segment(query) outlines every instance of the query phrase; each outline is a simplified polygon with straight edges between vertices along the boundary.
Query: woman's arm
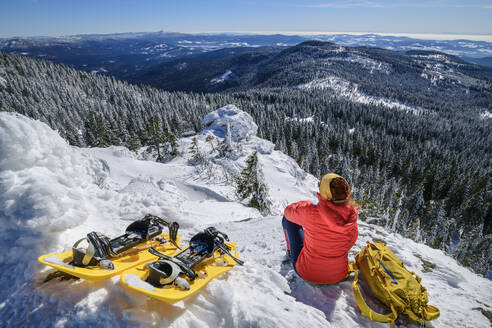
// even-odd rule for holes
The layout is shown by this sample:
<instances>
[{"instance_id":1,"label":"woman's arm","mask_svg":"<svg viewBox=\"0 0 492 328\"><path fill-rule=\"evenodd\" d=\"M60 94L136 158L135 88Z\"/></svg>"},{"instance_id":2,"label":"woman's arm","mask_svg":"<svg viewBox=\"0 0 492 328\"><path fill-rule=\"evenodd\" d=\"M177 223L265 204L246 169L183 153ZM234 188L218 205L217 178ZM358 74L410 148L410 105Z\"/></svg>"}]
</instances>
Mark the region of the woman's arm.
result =
<instances>
[{"instance_id":1,"label":"woman's arm","mask_svg":"<svg viewBox=\"0 0 492 328\"><path fill-rule=\"evenodd\" d=\"M289 221L297 224L303 226L305 226L309 220L309 216L315 215L314 211L316 211L316 206L310 201L301 201L291 204L285 208L284 213L285 218Z\"/></svg>"},{"instance_id":2,"label":"woman's arm","mask_svg":"<svg viewBox=\"0 0 492 328\"><path fill-rule=\"evenodd\" d=\"M351 231L351 237L347 245L347 252L352 248L356 241L358 237L358 226L357 222L358 216L358 212L356 208L355 210L355 219L353 219L353 228Z\"/></svg>"}]
</instances>

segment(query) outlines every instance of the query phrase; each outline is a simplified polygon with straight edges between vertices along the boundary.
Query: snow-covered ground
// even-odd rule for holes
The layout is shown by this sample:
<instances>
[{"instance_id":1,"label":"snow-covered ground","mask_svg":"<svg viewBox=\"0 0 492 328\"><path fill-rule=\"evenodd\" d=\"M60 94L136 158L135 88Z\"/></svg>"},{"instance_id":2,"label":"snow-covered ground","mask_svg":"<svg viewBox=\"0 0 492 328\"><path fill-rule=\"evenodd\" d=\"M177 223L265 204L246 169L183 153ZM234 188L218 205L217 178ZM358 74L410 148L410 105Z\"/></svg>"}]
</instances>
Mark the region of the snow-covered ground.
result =
<instances>
[{"instance_id":1,"label":"snow-covered ground","mask_svg":"<svg viewBox=\"0 0 492 328\"><path fill-rule=\"evenodd\" d=\"M478 86L482 83L479 79L471 77L462 73L457 69L464 65L453 60L448 56L444 54L434 54L425 54L412 55L418 63L425 65L425 66L420 76L429 80L434 85L438 84L439 82L448 80L454 83L458 83L468 87L473 86Z\"/></svg>"},{"instance_id":2,"label":"snow-covered ground","mask_svg":"<svg viewBox=\"0 0 492 328\"><path fill-rule=\"evenodd\" d=\"M480 115L480 118L483 119L487 119L492 118L492 112L485 110L487 111L483 111Z\"/></svg>"},{"instance_id":3,"label":"snow-covered ground","mask_svg":"<svg viewBox=\"0 0 492 328\"><path fill-rule=\"evenodd\" d=\"M363 67L368 70L371 75L376 71L386 74L390 74L392 72L392 68L390 64L375 60L371 58L361 55L351 53L344 56L340 56L330 57L325 60L330 61L343 61L360 64Z\"/></svg>"},{"instance_id":4,"label":"snow-covered ground","mask_svg":"<svg viewBox=\"0 0 492 328\"><path fill-rule=\"evenodd\" d=\"M400 102L384 98L372 96L358 90L358 85L335 76L327 76L329 77L317 79L300 85L297 88L309 90L313 89L320 90L330 90L334 91L336 96L342 98L349 100L356 103L377 105L389 108L406 111L417 115L423 111L423 109L415 106L410 106Z\"/></svg>"},{"instance_id":5,"label":"snow-covered ground","mask_svg":"<svg viewBox=\"0 0 492 328\"><path fill-rule=\"evenodd\" d=\"M315 119L314 115L309 117L304 118L292 117L294 118L289 117L285 117L286 121L294 121L302 123L314 123L314 119Z\"/></svg>"},{"instance_id":6,"label":"snow-covered ground","mask_svg":"<svg viewBox=\"0 0 492 328\"><path fill-rule=\"evenodd\" d=\"M92 69L91 74L103 73L105 73L108 71L105 68L101 67L95 70L93 70Z\"/></svg>"},{"instance_id":7,"label":"snow-covered ground","mask_svg":"<svg viewBox=\"0 0 492 328\"><path fill-rule=\"evenodd\" d=\"M361 316L356 309L351 289L351 280L328 286L313 286L297 277L288 263L284 263L285 244L280 224L282 208L288 203L303 199L314 199L318 180L304 172L287 156L274 150L271 143L244 132L241 122L250 127L255 123L231 105L221 113L216 113L208 128L197 135L200 149L211 163L207 168L191 164L191 137L179 140L181 156L166 163L147 161L122 147L82 149L69 146L58 134L43 123L16 114L0 112L0 245L4 251L0 255L0 321L4 327L40 326L45 327L139 327L143 326L174 327L389 327L389 324L375 323ZM43 253L69 250L74 242L94 229L112 237L120 234L130 221L141 217L149 212L180 223L184 241L207 226L214 225L237 242L240 256L246 263L244 267L237 266L191 298L173 305L160 302L123 288L117 276L105 282L73 281L42 281L52 270L36 262L36 258ZM441 317L427 325L431 327L490 327L490 322L479 309L492 311L492 282L476 275L443 253L386 231L381 227L359 222L360 235L350 257L363 246L366 240L383 239L410 268L418 273L429 291L430 303L441 308ZM273 204L273 215L266 217L237 201L233 188L227 177L244 167L246 157L257 150ZM219 127L228 125L235 138L236 155L220 159L215 150L217 142L204 140L212 133L220 134ZM397 326L403 327L407 324L402 320Z\"/></svg>"},{"instance_id":8,"label":"snow-covered ground","mask_svg":"<svg viewBox=\"0 0 492 328\"><path fill-rule=\"evenodd\" d=\"M210 82L212 84L217 84L225 82L225 81L231 79L229 78L233 77L233 73L232 70L227 70L226 72L222 74L211 79Z\"/></svg>"}]
</instances>

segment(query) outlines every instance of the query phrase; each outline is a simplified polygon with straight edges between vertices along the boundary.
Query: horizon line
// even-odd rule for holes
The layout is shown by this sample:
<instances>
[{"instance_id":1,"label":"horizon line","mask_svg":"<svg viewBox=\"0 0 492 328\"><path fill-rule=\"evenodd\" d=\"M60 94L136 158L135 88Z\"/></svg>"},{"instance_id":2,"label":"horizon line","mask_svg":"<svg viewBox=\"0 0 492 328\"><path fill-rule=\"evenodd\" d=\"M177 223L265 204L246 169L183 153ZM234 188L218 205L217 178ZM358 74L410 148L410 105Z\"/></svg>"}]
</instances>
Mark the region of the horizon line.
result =
<instances>
[{"instance_id":1,"label":"horizon line","mask_svg":"<svg viewBox=\"0 0 492 328\"><path fill-rule=\"evenodd\" d=\"M88 35L100 35L100 36L116 34L128 34L151 33L156 33L160 32L169 33L204 35L234 34L251 35L284 35L293 36L340 35L344 34L351 35L368 35L391 36L395 36L406 37L415 39L434 40L444 41L447 40L466 40L492 42L492 34L477 34L455 33L415 33L411 32L407 33L403 32L359 32L337 31L198 31L190 31L184 32L160 30L151 30L153 31L121 32L84 33L69 34L51 35L9 36L10 37L0 37L0 39L25 38L55 38L72 37Z\"/></svg>"}]
</instances>

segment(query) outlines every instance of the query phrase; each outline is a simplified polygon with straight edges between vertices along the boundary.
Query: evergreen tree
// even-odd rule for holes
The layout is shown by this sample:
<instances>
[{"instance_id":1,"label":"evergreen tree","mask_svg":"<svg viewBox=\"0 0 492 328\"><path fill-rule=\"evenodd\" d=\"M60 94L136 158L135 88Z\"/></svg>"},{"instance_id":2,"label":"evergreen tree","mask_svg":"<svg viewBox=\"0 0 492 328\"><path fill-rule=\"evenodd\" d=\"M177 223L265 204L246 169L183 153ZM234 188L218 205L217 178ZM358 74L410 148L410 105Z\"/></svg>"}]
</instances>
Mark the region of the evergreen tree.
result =
<instances>
[{"instance_id":1,"label":"evergreen tree","mask_svg":"<svg viewBox=\"0 0 492 328\"><path fill-rule=\"evenodd\" d=\"M227 122L226 130L226 134L224 138L220 143L218 149L219 147L219 150L220 156L227 157L228 157L232 154L234 150L232 144L232 140L229 125Z\"/></svg>"},{"instance_id":2,"label":"evergreen tree","mask_svg":"<svg viewBox=\"0 0 492 328\"><path fill-rule=\"evenodd\" d=\"M200 151L198 147L198 140L196 136L192 138L192 142L189 148L189 151L192 155L192 161L190 161L194 164L199 164L203 162L205 158L204 156Z\"/></svg>"},{"instance_id":3,"label":"evergreen tree","mask_svg":"<svg viewBox=\"0 0 492 328\"><path fill-rule=\"evenodd\" d=\"M166 141L169 145L171 149L170 150L169 154L173 157L175 157L179 155L179 144L178 144L176 136L172 133L171 132L167 132L166 135Z\"/></svg>"},{"instance_id":4,"label":"evergreen tree","mask_svg":"<svg viewBox=\"0 0 492 328\"><path fill-rule=\"evenodd\" d=\"M111 133L102 117L97 115L92 109L88 115L84 124L85 132L84 137L88 146L95 147L107 147L111 145L113 140Z\"/></svg>"},{"instance_id":5,"label":"evergreen tree","mask_svg":"<svg viewBox=\"0 0 492 328\"><path fill-rule=\"evenodd\" d=\"M263 182L263 174L258 162L258 157L257 150L248 157L246 164L248 165L242 170L236 184L236 190L238 197L242 200L248 199L248 206L255 208L264 214L266 214L270 212L271 201L269 200L267 187Z\"/></svg>"},{"instance_id":6,"label":"evergreen tree","mask_svg":"<svg viewBox=\"0 0 492 328\"><path fill-rule=\"evenodd\" d=\"M205 140L205 141L209 143L210 144L212 148L212 152L215 152L216 151L215 147L214 142L216 139L212 134L208 134Z\"/></svg>"},{"instance_id":7,"label":"evergreen tree","mask_svg":"<svg viewBox=\"0 0 492 328\"><path fill-rule=\"evenodd\" d=\"M128 140L126 144L126 147L130 150L135 152L142 147L140 139L136 134L132 134L130 138Z\"/></svg>"},{"instance_id":8,"label":"evergreen tree","mask_svg":"<svg viewBox=\"0 0 492 328\"><path fill-rule=\"evenodd\" d=\"M159 121L154 117L152 117L147 124L145 128L145 143L148 147L149 151L157 151L157 161L162 161L163 157L161 146L166 141L166 137L161 128Z\"/></svg>"},{"instance_id":9,"label":"evergreen tree","mask_svg":"<svg viewBox=\"0 0 492 328\"><path fill-rule=\"evenodd\" d=\"M83 147L83 143L80 139L79 133L69 122L65 122L65 137L67 141L68 141L70 145L79 147Z\"/></svg>"}]
</instances>

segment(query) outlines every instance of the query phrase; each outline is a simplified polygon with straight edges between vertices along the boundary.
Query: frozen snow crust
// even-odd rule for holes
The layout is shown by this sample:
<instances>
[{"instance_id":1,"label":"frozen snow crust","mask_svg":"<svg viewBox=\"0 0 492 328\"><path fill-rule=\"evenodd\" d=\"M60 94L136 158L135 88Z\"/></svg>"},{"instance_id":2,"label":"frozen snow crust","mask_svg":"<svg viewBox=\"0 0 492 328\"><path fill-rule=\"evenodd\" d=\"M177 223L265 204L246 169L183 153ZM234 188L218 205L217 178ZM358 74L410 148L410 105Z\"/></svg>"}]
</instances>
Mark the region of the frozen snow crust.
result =
<instances>
[{"instance_id":1,"label":"frozen snow crust","mask_svg":"<svg viewBox=\"0 0 492 328\"><path fill-rule=\"evenodd\" d=\"M238 153L233 158L218 158L206 138L208 130L198 135L199 148L212 162L211 175L197 172L197 167L190 164L190 137L179 140L181 155L166 164L140 160L138 156L122 147L82 149L71 147L46 125L19 115L1 112L0 119L0 246L3 251L0 255L0 321L2 327L108 327L373 327L390 327L367 320L357 312L351 289L351 280L329 286L313 286L297 277L288 263L283 263L285 248L280 222L282 209L288 203L303 199L314 199L317 180L303 172L292 159L274 149L271 143L253 136L242 139ZM172 305L159 302L125 289L116 277L104 282L72 281L42 281L52 270L37 263L36 259L40 254L68 250L76 240L95 230L111 236L119 235L131 221L147 213L153 213L181 223L183 239L187 240L196 232L212 224L227 233L238 245L240 257L247 262L244 267L237 267L209 284L203 291L185 301ZM462 267L441 252L386 231L380 227L360 222L360 235L350 257L364 245L366 240L383 239L410 268L423 278L423 283L429 290L430 303L441 308L441 318L429 324L433 327L490 327L490 322L477 308L491 311L492 283ZM239 171L244 165L247 157L253 150L259 150L259 157L274 206L274 216L265 217L236 201L233 189L224 177L224 172ZM423 259L435 265L431 272L424 272ZM238 111L234 116L247 116ZM398 326L405 327L403 320ZM411 323L408 327L419 327Z\"/></svg>"}]
</instances>

